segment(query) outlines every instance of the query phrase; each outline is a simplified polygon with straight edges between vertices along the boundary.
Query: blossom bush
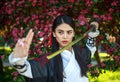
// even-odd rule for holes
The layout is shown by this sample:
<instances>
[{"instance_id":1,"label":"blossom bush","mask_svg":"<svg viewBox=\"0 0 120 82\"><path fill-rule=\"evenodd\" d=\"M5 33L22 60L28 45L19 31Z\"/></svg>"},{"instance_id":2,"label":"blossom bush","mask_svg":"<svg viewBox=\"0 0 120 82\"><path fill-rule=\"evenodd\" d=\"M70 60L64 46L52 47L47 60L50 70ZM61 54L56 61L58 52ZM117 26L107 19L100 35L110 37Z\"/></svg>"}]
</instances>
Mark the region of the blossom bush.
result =
<instances>
[{"instance_id":1,"label":"blossom bush","mask_svg":"<svg viewBox=\"0 0 120 82\"><path fill-rule=\"evenodd\" d=\"M72 17L75 22L76 28L76 38L80 37L84 33L89 29L89 24L91 21L95 21L99 22L100 26L99 28L100 32L100 34L98 38L97 39L97 47L101 46L101 51L105 51L108 55L106 58L106 60L101 63L100 67L98 66L93 66L89 65L91 69L89 69L91 73L95 73L97 74L94 76L96 76L100 75L96 73L99 73L101 73L99 69L107 69L111 70L115 69L120 66L120 16L120 1L118 0L26 0L28 1L22 0L3 0L5 1L0 1L0 46L10 46L12 53L13 47L14 49L15 44L19 38L25 37L25 36L29 29L33 29L35 34L31 47L29 51L30 57L35 57L39 56L44 53L49 53L51 50L51 33L52 33L51 29L52 23L56 16L60 15L61 14L66 14ZM8 58L8 55L4 54L0 54L0 56L6 55ZM92 71L94 67L95 67L94 72Z\"/></svg>"}]
</instances>

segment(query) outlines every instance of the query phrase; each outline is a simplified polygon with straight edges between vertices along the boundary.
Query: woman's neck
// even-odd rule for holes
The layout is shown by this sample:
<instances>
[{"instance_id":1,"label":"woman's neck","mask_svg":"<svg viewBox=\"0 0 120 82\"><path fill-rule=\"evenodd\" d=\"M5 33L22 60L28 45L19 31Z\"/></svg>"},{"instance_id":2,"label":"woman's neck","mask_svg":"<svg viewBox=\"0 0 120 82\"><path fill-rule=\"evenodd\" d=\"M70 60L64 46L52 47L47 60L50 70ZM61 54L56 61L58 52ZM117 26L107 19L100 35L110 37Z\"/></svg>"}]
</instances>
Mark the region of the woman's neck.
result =
<instances>
[{"instance_id":1,"label":"woman's neck","mask_svg":"<svg viewBox=\"0 0 120 82\"><path fill-rule=\"evenodd\" d=\"M72 47L71 47L66 50L69 50L71 53L72 51Z\"/></svg>"},{"instance_id":2,"label":"woman's neck","mask_svg":"<svg viewBox=\"0 0 120 82\"><path fill-rule=\"evenodd\" d=\"M72 47L71 47L67 49L68 51L72 52ZM61 46L60 49L62 49Z\"/></svg>"}]
</instances>

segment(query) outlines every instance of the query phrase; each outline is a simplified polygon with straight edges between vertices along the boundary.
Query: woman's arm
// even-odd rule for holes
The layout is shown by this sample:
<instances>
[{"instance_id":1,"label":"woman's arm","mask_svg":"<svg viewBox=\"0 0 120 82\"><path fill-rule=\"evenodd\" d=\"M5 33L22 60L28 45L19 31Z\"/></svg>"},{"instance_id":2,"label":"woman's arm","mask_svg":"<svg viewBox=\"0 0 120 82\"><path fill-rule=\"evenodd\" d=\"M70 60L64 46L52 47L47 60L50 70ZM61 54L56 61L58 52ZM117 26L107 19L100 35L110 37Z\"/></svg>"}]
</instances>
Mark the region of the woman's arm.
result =
<instances>
[{"instance_id":1,"label":"woman's arm","mask_svg":"<svg viewBox=\"0 0 120 82\"><path fill-rule=\"evenodd\" d=\"M29 31L26 37L18 40L13 51L13 52L9 57L9 61L11 65L17 69L20 74L27 76L31 78L32 78L31 67L28 61L27 62L29 47L30 49L30 45L32 41L34 34L32 30L33 29L29 30Z\"/></svg>"},{"instance_id":2,"label":"woman's arm","mask_svg":"<svg viewBox=\"0 0 120 82\"><path fill-rule=\"evenodd\" d=\"M27 61L27 57L19 58L15 58L14 59L13 54L12 52L9 56L9 61L12 66L22 75L23 75L29 78L33 78L32 71L31 70L31 66L29 62Z\"/></svg>"},{"instance_id":3,"label":"woman's arm","mask_svg":"<svg viewBox=\"0 0 120 82\"><path fill-rule=\"evenodd\" d=\"M89 32L88 35L87 42L86 43L86 47L87 47L84 52L85 52L86 52L87 56L86 54L85 60L87 63L85 64L90 64L91 60L91 55L94 55L96 51L96 38L99 34L100 33L98 29L99 25L97 22L92 22L91 25L93 24L95 27L94 31ZM90 53L89 54L89 52L90 52ZM85 54L86 53L84 53L84 54Z\"/></svg>"},{"instance_id":4,"label":"woman's arm","mask_svg":"<svg viewBox=\"0 0 120 82\"><path fill-rule=\"evenodd\" d=\"M90 50L92 55L95 53L96 49L96 38L99 34L100 33L98 29L99 25L97 22L93 22L89 25L95 26L90 28L94 28L94 30L88 33L88 36L86 45L89 49Z\"/></svg>"},{"instance_id":5,"label":"woman's arm","mask_svg":"<svg viewBox=\"0 0 120 82\"><path fill-rule=\"evenodd\" d=\"M46 60L44 59L46 59L45 56L43 56L36 58L32 60L29 60L28 62L27 57L19 58L15 58L14 59L13 54L12 52L9 56L9 61L12 66L22 75L25 76L28 81L29 78L29 81L31 77L31 80L38 78L41 78L42 81L43 80L44 80L46 79L42 79L43 78L45 78L49 75L48 74L50 75L53 76L52 71L51 74L50 74L48 72L48 70L52 70L54 68L50 68L52 67L50 62Z\"/></svg>"}]
</instances>

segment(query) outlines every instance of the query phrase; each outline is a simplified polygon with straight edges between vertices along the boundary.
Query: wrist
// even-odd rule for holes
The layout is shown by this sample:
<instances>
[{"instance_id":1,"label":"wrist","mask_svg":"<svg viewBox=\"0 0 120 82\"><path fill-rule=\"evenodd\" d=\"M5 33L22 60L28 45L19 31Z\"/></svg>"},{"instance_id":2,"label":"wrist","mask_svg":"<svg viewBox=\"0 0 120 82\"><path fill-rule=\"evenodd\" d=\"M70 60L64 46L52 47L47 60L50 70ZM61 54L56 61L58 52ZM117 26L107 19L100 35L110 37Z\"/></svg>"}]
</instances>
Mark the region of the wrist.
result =
<instances>
[{"instance_id":1,"label":"wrist","mask_svg":"<svg viewBox=\"0 0 120 82\"><path fill-rule=\"evenodd\" d=\"M27 65L25 64L23 65L14 65L12 66L18 69L22 69Z\"/></svg>"},{"instance_id":2,"label":"wrist","mask_svg":"<svg viewBox=\"0 0 120 82\"><path fill-rule=\"evenodd\" d=\"M87 43L86 44L91 47L97 46L96 45L96 38L94 36L94 38L89 36L87 40Z\"/></svg>"},{"instance_id":3,"label":"wrist","mask_svg":"<svg viewBox=\"0 0 120 82\"><path fill-rule=\"evenodd\" d=\"M9 57L9 61L11 65L24 65L26 60L28 57L28 56L21 58L14 58L14 53L12 52Z\"/></svg>"}]
</instances>

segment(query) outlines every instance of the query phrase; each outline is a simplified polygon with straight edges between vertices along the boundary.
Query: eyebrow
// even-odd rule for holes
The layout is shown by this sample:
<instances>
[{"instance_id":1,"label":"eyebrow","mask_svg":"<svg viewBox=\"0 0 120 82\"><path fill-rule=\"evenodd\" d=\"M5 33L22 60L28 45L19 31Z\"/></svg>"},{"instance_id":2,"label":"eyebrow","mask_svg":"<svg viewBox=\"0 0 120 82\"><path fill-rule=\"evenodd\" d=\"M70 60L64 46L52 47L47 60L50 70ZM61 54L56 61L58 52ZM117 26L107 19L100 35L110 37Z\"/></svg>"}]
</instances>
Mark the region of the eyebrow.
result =
<instances>
[{"instance_id":1,"label":"eyebrow","mask_svg":"<svg viewBox=\"0 0 120 82\"><path fill-rule=\"evenodd\" d=\"M58 29L58 31L63 31L65 30ZM73 31L71 30L66 30L69 31Z\"/></svg>"}]
</instances>

